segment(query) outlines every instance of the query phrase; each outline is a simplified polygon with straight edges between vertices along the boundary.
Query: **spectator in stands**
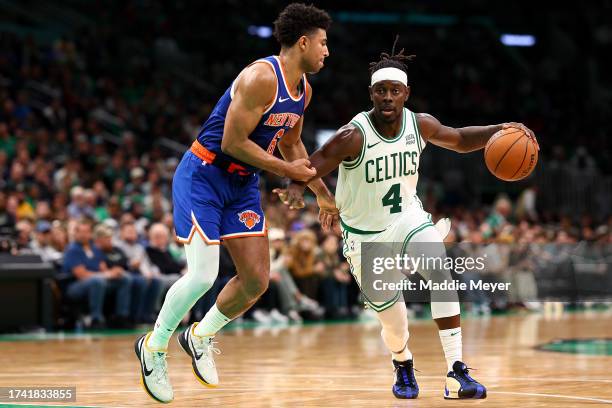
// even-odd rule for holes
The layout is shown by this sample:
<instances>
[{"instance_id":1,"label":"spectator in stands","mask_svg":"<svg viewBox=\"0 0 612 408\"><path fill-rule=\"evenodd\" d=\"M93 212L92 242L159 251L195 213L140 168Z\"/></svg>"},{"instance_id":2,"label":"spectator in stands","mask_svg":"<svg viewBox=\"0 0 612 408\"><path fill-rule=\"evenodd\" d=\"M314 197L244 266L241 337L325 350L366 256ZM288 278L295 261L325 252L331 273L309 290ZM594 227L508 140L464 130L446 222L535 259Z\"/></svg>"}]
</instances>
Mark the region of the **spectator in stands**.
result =
<instances>
[{"instance_id":1,"label":"spectator in stands","mask_svg":"<svg viewBox=\"0 0 612 408\"><path fill-rule=\"evenodd\" d=\"M274 269L270 268L270 278L268 288L262 296L257 301L250 310L246 312L245 317L251 317L257 322L266 324L274 322L281 323L288 323L290 319L287 315L283 314L280 310L284 308L286 301L284 302L283 298L287 297L287 294L282 293L285 287L282 283L283 277L277 268ZM268 238L271 241L277 241L281 233L284 240L284 231L274 228L269 231ZM272 256L273 247L271 244L270 250ZM302 320L300 318L292 320Z\"/></svg>"},{"instance_id":2,"label":"spectator in stands","mask_svg":"<svg viewBox=\"0 0 612 408\"><path fill-rule=\"evenodd\" d=\"M70 193L71 201L68 207L68 214L70 218L77 219L85 217L91 219L95 219L95 209L86 202L86 197L85 190L80 186L76 186L71 189Z\"/></svg>"},{"instance_id":3,"label":"spectator in stands","mask_svg":"<svg viewBox=\"0 0 612 408\"><path fill-rule=\"evenodd\" d=\"M30 244L32 238L33 226L29 219L24 219L17 222L16 227L16 249L17 253L22 254L28 254L32 253Z\"/></svg>"},{"instance_id":4,"label":"spectator in stands","mask_svg":"<svg viewBox=\"0 0 612 408\"><path fill-rule=\"evenodd\" d=\"M129 213L134 217L134 223L139 234L143 235L150 224L150 222L145 215L145 209L143 203L143 197L138 195L134 195L130 197Z\"/></svg>"},{"instance_id":5,"label":"spectator in stands","mask_svg":"<svg viewBox=\"0 0 612 408\"><path fill-rule=\"evenodd\" d=\"M68 203L67 194L60 192L56 192L53 198L51 205L51 209L54 215L55 219L62 221L67 221L69 217L68 218L67 203Z\"/></svg>"},{"instance_id":6,"label":"spectator in stands","mask_svg":"<svg viewBox=\"0 0 612 408\"><path fill-rule=\"evenodd\" d=\"M517 220L521 220L525 219L534 222L538 221L538 217L536 205L536 202L538 190L537 186L531 185L522 192L517 200L515 212Z\"/></svg>"},{"instance_id":7,"label":"spectator in stands","mask_svg":"<svg viewBox=\"0 0 612 408\"><path fill-rule=\"evenodd\" d=\"M1 120L0 125L0 151L4 151L9 159L11 159L14 157L15 153L16 138L9 130L7 123Z\"/></svg>"},{"instance_id":8,"label":"spectator in stands","mask_svg":"<svg viewBox=\"0 0 612 408\"><path fill-rule=\"evenodd\" d=\"M44 220L49 221L53 219L50 203L47 201L39 201L36 203L35 212L35 219L38 220Z\"/></svg>"},{"instance_id":9,"label":"spectator in stands","mask_svg":"<svg viewBox=\"0 0 612 408\"><path fill-rule=\"evenodd\" d=\"M455 248L449 251L450 256L457 257L468 257L475 259L484 255L484 245L485 241L483 237L483 233L479 230L472 230L463 242ZM475 314L489 315L491 311L491 300L488 295L484 290L474 289L466 292L466 297L464 300L468 302L470 311ZM456 276L468 286L471 282L477 282L482 279L482 274L475 268L471 268ZM454 233L453 236L448 236L449 240L454 238Z\"/></svg>"},{"instance_id":10,"label":"spectator in stands","mask_svg":"<svg viewBox=\"0 0 612 408\"><path fill-rule=\"evenodd\" d=\"M110 186L114 184L117 179L121 180L124 182L128 181L129 173L125 165L125 161L124 154L122 150L117 150L113 155L109 166L106 167L103 172L103 178L106 184L106 185Z\"/></svg>"},{"instance_id":11,"label":"spectator in stands","mask_svg":"<svg viewBox=\"0 0 612 408\"><path fill-rule=\"evenodd\" d=\"M316 236L313 231L305 229L295 233L288 250L287 267L294 279L300 291L310 298L314 299L318 299L319 291L319 286L322 278L321 271L317 272L314 267L315 263L316 249Z\"/></svg>"},{"instance_id":12,"label":"spectator in stands","mask_svg":"<svg viewBox=\"0 0 612 408\"><path fill-rule=\"evenodd\" d=\"M78 185L81 181L79 173L81 170L80 162L76 159L72 157L69 157L62 167L56 170L53 176L53 180L56 190L61 191L65 193L70 193L70 189L74 186Z\"/></svg>"},{"instance_id":13,"label":"spectator in stands","mask_svg":"<svg viewBox=\"0 0 612 408\"><path fill-rule=\"evenodd\" d=\"M163 287L163 283L160 277L160 272L159 268L152 264L146 252L145 248L138 240L138 235L135 226L133 222L125 222L120 227L120 236L115 245L124 252L127 257L128 268L135 276L145 280L146 284L146 288L142 300L136 313L136 316L140 316L139 321L150 322L154 321L156 312L156 306L160 301L161 294Z\"/></svg>"},{"instance_id":14,"label":"spectator in stands","mask_svg":"<svg viewBox=\"0 0 612 408\"><path fill-rule=\"evenodd\" d=\"M303 320L299 312L303 311L311 314L318 318L322 315L323 310L316 301L308 297L300 292L296 284L287 267L288 261L288 250L285 238L286 236L284 230L277 228L271 228L268 233L268 237L270 241L270 280L278 283L281 307L280 311L291 320L299 323Z\"/></svg>"},{"instance_id":15,"label":"spectator in stands","mask_svg":"<svg viewBox=\"0 0 612 408\"><path fill-rule=\"evenodd\" d=\"M339 250L339 241L337 235L326 235L321 246L321 250L317 253L315 268L318 274L324 277L322 283L323 299L326 315L331 318L340 318L348 316L348 300L347 289L352 279L348 271L348 264L340 259Z\"/></svg>"},{"instance_id":16,"label":"spectator in stands","mask_svg":"<svg viewBox=\"0 0 612 408\"><path fill-rule=\"evenodd\" d=\"M501 196L495 202L493 211L490 213L482 227L483 237L485 239L493 236L497 234L505 224L512 212L512 203L506 196Z\"/></svg>"},{"instance_id":17,"label":"spectator in stands","mask_svg":"<svg viewBox=\"0 0 612 408\"><path fill-rule=\"evenodd\" d=\"M35 217L35 213L34 209L25 193L27 187L25 183L18 186L16 192L14 196L17 203L16 212L16 216L18 220L28 219L33 221Z\"/></svg>"},{"instance_id":18,"label":"spectator in stands","mask_svg":"<svg viewBox=\"0 0 612 408\"><path fill-rule=\"evenodd\" d=\"M136 194L141 195L145 192L143 191L145 176L145 170L141 167L134 167L130 172L130 176L131 182L127 184L125 190L127 194Z\"/></svg>"},{"instance_id":19,"label":"spectator in stands","mask_svg":"<svg viewBox=\"0 0 612 408\"><path fill-rule=\"evenodd\" d=\"M52 223L50 242L50 246L60 254L60 258L54 261L61 267L63 263L64 252L68 244L68 237L67 232L65 228L60 221L56 220Z\"/></svg>"},{"instance_id":20,"label":"spectator in stands","mask_svg":"<svg viewBox=\"0 0 612 408\"><path fill-rule=\"evenodd\" d=\"M146 252L151 262L160 272L159 278L163 281L163 292L166 292L169 287L180 278L182 274L186 272L186 263L177 261L169 251L169 242L170 232L166 225L159 223L154 223L149 230L149 243L146 248Z\"/></svg>"},{"instance_id":21,"label":"spectator in stands","mask_svg":"<svg viewBox=\"0 0 612 408\"><path fill-rule=\"evenodd\" d=\"M89 312L92 319L91 328L104 328L106 320L103 313L105 296L108 290L116 291L115 318L115 325L120 326L128 325L131 297L131 290L132 278L119 267L109 268L104 261L104 253L92 243L92 228L90 220L80 220L77 224L75 230L75 240L67 247L64 257L63 271L73 275L76 280L69 285L66 292L67 296L75 300L87 299L89 307Z\"/></svg>"},{"instance_id":22,"label":"spectator in stands","mask_svg":"<svg viewBox=\"0 0 612 408\"><path fill-rule=\"evenodd\" d=\"M40 220L36 225L34 237L33 241L30 244L33 253L39 255L43 261L53 263L58 269L61 267L60 263L63 257L63 253L54 248L51 243L51 231L52 227L51 223L45 220Z\"/></svg>"},{"instance_id":23,"label":"spectator in stands","mask_svg":"<svg viewBox=\"0 0 612 408\"><path fill-rule=\"evenodd\" d=\"M92 189L88 188L83 190L83 201L85 205L86 211L91 215L87 215L98 221L102 221L102 219L98 218L98 215L96 211L97 204L97 200L96 193Z\"/></svg>"},{"instance_id":24,"label":"spectator in stands","mask_svg":"<svg viewBox=\"0 0 612 408\"><path fill-rule=\"evenodd\" d=\"M120 270L122 275L128 275L132 280L130 316L132 322L145 322L145 318L150 322L150 310L148 311L149 315L145 317L144 309L145 303L145 293L149 282L140 274L132 273L127 256L121 249L113 245L112 241L114 232L113 229L104 224L98 224L94 230L94 244L103 252L104 261L109 269L116 269Z\"/></svg>"},{"instance_id":25,"label":"spectator in stands","mask_svg":"<svg viewBox=\"0 0 612 408\"><path fill-rule=\"evenodd\" d=\"M6 186L8 177L9 159L6 151L2 150L2 148L0 148L0 192L4 192L3 191Z\"/></svg>"},{"instance_id":26,"label":"spectator in stands","mask_svg":"<svg viewBox=\"0 0 612 408\"><path fill-rule=\"evenodd\" d=\"M15 216L11 212L7 206L7 197L6 192L0 191L0 236L12 236L14 232L15 226Z\"/></svg>"}]
</instances>

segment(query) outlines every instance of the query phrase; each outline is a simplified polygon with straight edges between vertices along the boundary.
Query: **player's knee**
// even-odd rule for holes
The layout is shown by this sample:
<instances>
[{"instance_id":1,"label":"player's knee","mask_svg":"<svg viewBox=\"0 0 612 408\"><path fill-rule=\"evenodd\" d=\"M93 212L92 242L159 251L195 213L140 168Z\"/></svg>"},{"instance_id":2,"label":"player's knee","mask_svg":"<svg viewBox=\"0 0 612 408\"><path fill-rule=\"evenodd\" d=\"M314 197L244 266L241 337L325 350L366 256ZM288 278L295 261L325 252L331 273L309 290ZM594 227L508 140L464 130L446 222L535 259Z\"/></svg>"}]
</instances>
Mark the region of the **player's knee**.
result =
<instances>
[{"instance_id":1,"label":"player's knee","mask_svg":"<svg viewBox=\"0 0 612 408\"><path fill-rule=\"evenodd\" d=\"M190 285L193 290L200 293L204 293L208 291L213 285L217 276L211 276L199 275L197 278L190 281Z\"/></svg>"},{"instance_id":2,"label":"player's knee","mask_svg":"<svg viewBox=\"0 0 612 408\"><path fill-rule=\"evenodd\" d=\"M408 324L407 319L397 319L392 322L387 321L380 319L382 327L381 333L384 338L387 333L389 336L402 338L407 335L408 331Z\"/></svg>"},{"instance_id":3,"label":"player's knee","mask_svg":"<svg viewBox=\"0 0 612 408\"><path fill-rule=\"evenodd\" d=\"M406 344L408 342L409 336L408 326L407 325L403 326L385 326L381 331L381 335L387 347L392 351L396 352L401 350Z\"/></svg>"},{"instance_id":4,"label":"player's knee","mask_svg":"<svg viewBox=\"0 0 612 408\"><path fill-rule=\"evenodd\" d=\"M245 280L244 289L246 293L249 298L254 299L258 298L265 293L268 287L269 281L269 277L267 273L258 273L251 276Z\"/></svg>"},{"instance_id":5,"label":"player's knee","mask_svg":"<svg viewBox=\"0 0 612 408\"><path fill-rule=\"evenodd\" d=\"M196 242L194 241L188 253L188 269L187 276L189 276L190 288L195 292L204 293L212 287L218 275L219 261L219 251L218 246L205 246L199 241L199 246L195 246Z\"/></svg>"},{"instance_id":6,"label":"player's knee","mask_svg":"<svg viewBox=\"0 0 612 408\"><path fill-rule=\"evenodd\" d=\"M384 311L378 313L378 318L381 323L382 327L381 335L388 348L393 351L399 350L403 348L408 340L409 335L408 328L408 322L406 308L404 303L400 301Z\"/></svg>"}]
</instances>

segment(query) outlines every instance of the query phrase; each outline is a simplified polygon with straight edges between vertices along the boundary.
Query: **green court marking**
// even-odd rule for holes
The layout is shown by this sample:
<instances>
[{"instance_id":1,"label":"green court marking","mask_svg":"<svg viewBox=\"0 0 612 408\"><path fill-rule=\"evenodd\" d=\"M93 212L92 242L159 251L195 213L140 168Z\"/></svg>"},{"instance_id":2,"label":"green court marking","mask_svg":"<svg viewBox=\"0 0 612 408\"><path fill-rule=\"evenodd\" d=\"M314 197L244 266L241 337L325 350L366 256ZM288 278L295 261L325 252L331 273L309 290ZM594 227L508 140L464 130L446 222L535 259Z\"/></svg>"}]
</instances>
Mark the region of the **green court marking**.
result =
<instances>
[{"instance_id":1,"label":"green court marking","mask_svg":"<svg viewBox=\"0 0 612 408\"><path fill-rule=\"evenodd\" d=\"M79 333L74 331L43 333L2 334L0 334L0 342L39 341L60 340L74 340L91 339L112 337L133 336L146 333L148 331L152 330L152 326L128 329L85 330ZM265 325L251 321L246 321L239 323L231 323L220 331L224 332L230 332L236 330L261 328L270 329L283 328L293 326L306 326L362 323L365 320L359 319L333 319L335 320L314 321L304 322L300 324L295 323L283 324L276 323ZM184 330L188 326L179 326L175 333L179 333Z\"/></svg>"},{"instance_id":2,"label":"green court marking","mask_svg":"<svg viewBox=\"0 0 612 408\"><path fill-rule=\"evenodd\" d=\"M136 336L150 331L153 327L142 327L131 330L116 330L112 329L100 330L85 330L79 333L74 331L42 333L0 334L0 343L5 342L65 340L78 340L128 336ZM270 329L283 328L293 326L300 326L305 327L323 325L352 324L361 324L372 319L368 317L361 317L354 319L346 318L317 321L307 321L300 324L295 323L262 325L256 322L246 321L239 323L231 323L220 331L225 332L231 332L240 329L253 329L257 328ZM428 305L424 305L423 315L410 320L431 320L430 309ZM462 315L462 319L480 319L480 316ZM496 315L500 314L509 316L517 314L514 312L505 312L501 313L493 312L492 315ZM187 327L180 326L175 332L180 332Z\"/></svg>"},{"instance_id":3,"label":"green court marking","mask_svg":"<svg viewBox=\"0 0 612 408\"><path fill-rule=\"evenodd\" d=\"M137 328L128 330L124 329L86 330L79 332L72 331L43 333L26 333L18 334L12 333L0 334L0 343L5 342L34 341L65 340L77 340L103 338L111 337L132 336L145 333L152 330L152 326L142 326ZM296 323L282 324L277 323L268 325L263 325L253 321L233 322L223 328L221 332L231 332L236 330L249 329L273 329L284 328L292 326L300 326L304 327L324 325L351 324L361 324L374 318L365 316L354 319L349 318L317 321L309 321L298 324ZM515 310L505 311L497 311L493 310L490 317L517 316L523 314ZM431 320L430 308L428 304L423 304L423 314L409 320ZM474 316L462 310L461 316L462 320L478 320L488 318L483 316ZM584 309L576 308L568 308L564 313L577 314L584 312ZM585 339L592 341L596 340L608 342L608 353L604 355L612 355L610 350L612 339ZM546 351L556 351L548 348L552 343L537 347ZM175 332L182 332L186 327L180 326ZM608 309L602 308L602 312ZM591 308L590 313L594 312Z\"/></svg>"},{"instance_id":4,"label":"green court marking","mask_svg":"<svg viewBox=\"0 0 612 408\"><path fill-rule=\"evenodd\" d=\"M546 344L541 345L537 347L539 350L575 354L612 356L612 338L591 338L587 339L569 339L555 340Z\"/></svg>"}]
</instances>

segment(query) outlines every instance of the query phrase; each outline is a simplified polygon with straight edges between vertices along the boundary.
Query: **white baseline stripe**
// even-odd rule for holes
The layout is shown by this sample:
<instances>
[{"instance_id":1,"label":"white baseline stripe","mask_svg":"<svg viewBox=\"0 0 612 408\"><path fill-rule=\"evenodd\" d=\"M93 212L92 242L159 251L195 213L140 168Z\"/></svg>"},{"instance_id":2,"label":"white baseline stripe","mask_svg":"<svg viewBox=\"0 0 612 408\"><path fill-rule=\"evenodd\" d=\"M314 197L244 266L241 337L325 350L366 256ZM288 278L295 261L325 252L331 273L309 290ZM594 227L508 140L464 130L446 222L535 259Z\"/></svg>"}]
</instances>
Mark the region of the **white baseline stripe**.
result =
<instances>
[{"instance_id":1,"label":"white baseline stripe","mask_svg":"<svg viewBox=\"0 0 612 408\"><path fill-rule=\"evenodd\" d=\"M608 404L612 404L612 400L600 398L555 394L550 394L523 392L499 391L493 391L487 390L488 394L512 395L525 396L576 400L597 402ZM301 392L336 391L367 392L383 392L387 394L388 390L382 387L368 388L360 387L356 388L346 387L325 387L324 390L314 388L298 388L292 387L291 389L273 388L269 390L279 393L301 391ZM111 390L85 391L78 391L78 395L90 395L107 394L111 393L116 394L120 394L143 393L142 389L138 389L120 390L115 389ZM229 386L226 388L214 388L207 391L210 392L231 392L235 391L248 392L261 392L267 390L260 387L237 387ZM190 388L174 387L178 391L189 391L200 392L203 388ZM421 390L421 393L430 394L437 394L438 390ZM427 376L434 378L439 378L439 376ZM574 381L584 381L586 380L574 379ZM600 380L590 380L594 382Z\"/></svg>"},{"instance_id":2,"label":"white baseline stripe","mask_svg":"<svg viewBox=\"0 0 612 408\"><path fill-rule=\"evenodd\" d=\"M612 400L608 400L604 399L587 397L573 396L554 394L529 393L525 392L516 392L494 391L490 391L492 392L487 391L488 394L500 394L511 395L532 396L554 398L572 399L598 402L609 404L612 404Z\"/></svg>"},{"instance_id":3,"label":"white baseline stripe","mask_svg":"<svg viewBox=\"0 0 612 408\"><path fill-rule=\"evenodd\" d=\"M584 378L551 378L529 377L496 377L488 379L490 380L511 381L551 382L589 382L612 383L612 379ZM324 374L320 373L315 376L317 378L371 378L371 374L367 375L355 374ZM78 372L73 371L60 374L64 377L86 377L84 376L98 377L103 374L99 371ZM313 374L289 374L272 373L261 375L268 377L282 377L313 378ZM31 373L19 372L21 373L0 373L0 378L23 377L32 377ZM131 372L125 372L121 373L103 373L104 377L132 377L135 375ZM434 375L419 375L418 378L427 379L439 379L443 377L442 375L432 376ZM37 373L36 377L57 377L58 373ZM224 371L222 372L227 375L240 375L245 372L233 371Z\"/></svg>"},{"instance_id":4,"label":"white baseline stripe","mask_svg":"<svg viewBox=\"0 0 612 408\"><path fill-rule=\"evenodd\" d=\"M319 392L340 391L363 392L375 392L388 393L387 389L382 387L370 388L358 387L360 388L326 387L324 390L311 388L297 388L293 387L289 389L276 388L269 390L277 393L301 391L302 392ZM612 400L597 398L576 396L555 394L547 394L522 392L488 391L488 394L499 394L510 395L529 396L578 400L598 402L612 404ZM256 392L260 393L266 390L259 387L229 387L225 389L221 388L212 388L206 392L231 392L235 391ZM143 393L143 389L135 389L131 390L116 390L94 391L80 391L79 395L87 394L91 395L113 393ZM201 392L202 388L174 388L178 391L188 391ZM421 390L421 393L430 394L439 394L438 390Z\"/></svg>"}]
</instances>

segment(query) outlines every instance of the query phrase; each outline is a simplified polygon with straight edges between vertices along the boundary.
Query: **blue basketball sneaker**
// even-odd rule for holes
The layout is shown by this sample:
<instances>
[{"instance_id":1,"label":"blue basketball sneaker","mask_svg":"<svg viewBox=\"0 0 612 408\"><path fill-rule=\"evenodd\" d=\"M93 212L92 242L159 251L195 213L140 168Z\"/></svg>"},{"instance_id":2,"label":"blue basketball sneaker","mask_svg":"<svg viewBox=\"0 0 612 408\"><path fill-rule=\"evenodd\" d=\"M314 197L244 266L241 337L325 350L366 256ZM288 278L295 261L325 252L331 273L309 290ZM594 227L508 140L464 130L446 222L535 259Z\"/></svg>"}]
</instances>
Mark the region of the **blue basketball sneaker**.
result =
<instances>
[{"instance_id":1,"label":"blue basketball sneaker","mask_svg":"<svg viewBox=\"0 0 612 408\"><path fill-rule=\"evenodd\" d=\"M486 388L475 380L469 375L469 369L462 361L456 361L453 365L453 371L451 371L447 374L446 383L444 394L444 399L482 399L486 398Z\"/></svg>"},{"instance_id":2,"label":"blue basketball sneaker","mask_svg":"<svg viewBox=\"0 0 612 408\"><path fill-rule=\"evenodd\" d=\"M395 372L395 381L392 390L395 397L401 399L413 399L417 398L419 392L419 388L415 378L413 364L413 360L408 360L403 362L393 361Z\"/></svg>"}]
</instances>

